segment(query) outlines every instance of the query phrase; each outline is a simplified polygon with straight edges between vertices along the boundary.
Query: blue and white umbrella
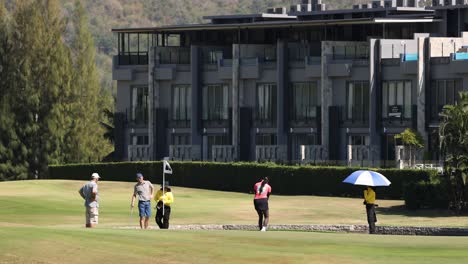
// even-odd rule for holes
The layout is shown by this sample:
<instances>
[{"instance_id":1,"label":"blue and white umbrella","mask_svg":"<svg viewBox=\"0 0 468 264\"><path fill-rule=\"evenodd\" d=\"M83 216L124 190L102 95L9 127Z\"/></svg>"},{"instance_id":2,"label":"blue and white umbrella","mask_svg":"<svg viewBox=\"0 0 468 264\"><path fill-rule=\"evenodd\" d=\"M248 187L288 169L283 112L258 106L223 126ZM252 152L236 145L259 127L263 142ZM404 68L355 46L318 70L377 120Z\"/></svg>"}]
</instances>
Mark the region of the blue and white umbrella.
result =
<instances>
[{"instance_id":1,"label":"blue and white umbrella","mask_svg":"<svg viewBox=\"0 0 468 264\"><path fill-rule=\"evenodd\" d=\"M391 183L386 177L379 173L374 171L364 170L359 170L354 172L346 178L343 182L355 185L374 186L389 186Z\"/></svg>"}]
</instances>

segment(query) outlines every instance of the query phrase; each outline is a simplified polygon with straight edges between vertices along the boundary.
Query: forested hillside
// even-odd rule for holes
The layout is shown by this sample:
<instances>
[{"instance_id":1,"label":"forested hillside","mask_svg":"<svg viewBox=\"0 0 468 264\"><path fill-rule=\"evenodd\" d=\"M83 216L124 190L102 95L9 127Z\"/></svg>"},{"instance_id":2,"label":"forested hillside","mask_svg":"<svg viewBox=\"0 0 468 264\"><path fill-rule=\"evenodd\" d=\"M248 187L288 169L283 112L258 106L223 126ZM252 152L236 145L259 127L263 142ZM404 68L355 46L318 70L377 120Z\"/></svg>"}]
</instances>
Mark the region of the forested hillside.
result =
<instances>
[{"instance_id":1,"label":"forested hillside","mask_svg":"<svg viewBox=\"0 0 468 264\"><path fill-rule=\"evenodd\" d=\"M93 0L82 0L88 12L88 16L90 20L90 29L95 38L95 43L98 49L97 61L101 76L101 82L103 86L111 87L111 55L115 54L113 36L110 29L121 27L139 27L209 22L202 19L203 16L225 14L243 14L265 12L268 7L283 6L288 7L293 4L298 4L302 0L138 0L101 0L97 1ZM353 3L359 3L370 2L366 0L322 0L331 8L338 8L351 7ZM72 1L68 0L61 0L66 11L68 12L72 9L73 5Z\"/></svg>"}]
</instances>

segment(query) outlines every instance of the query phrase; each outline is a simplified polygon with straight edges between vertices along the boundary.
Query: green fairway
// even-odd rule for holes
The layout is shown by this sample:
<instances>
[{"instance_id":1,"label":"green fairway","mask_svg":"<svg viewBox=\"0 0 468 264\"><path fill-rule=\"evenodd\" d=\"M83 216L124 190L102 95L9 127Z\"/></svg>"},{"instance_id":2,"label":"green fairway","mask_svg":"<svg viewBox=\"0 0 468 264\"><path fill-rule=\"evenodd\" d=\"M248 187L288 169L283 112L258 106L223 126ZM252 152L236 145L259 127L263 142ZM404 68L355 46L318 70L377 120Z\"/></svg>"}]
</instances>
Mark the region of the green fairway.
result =
<instances>
[{"instance_id":1,"label":"green fairway","mask_svg":"<svg viewBox=\"0 0 468 264\"><path fill-rule=\"evenodd\" d=\"M129 207L134 183L110 182L100 182L101 208L98 228L90 230L84 228L84 211L83 202L77 191L84 182L70 181L17 181L19 182L0 182L0 263L87 263L91 260L95 263L130 263L142 261L173 263L253 263L257 262L286 263L466 263L468 259L468 237L424 237L298 232L209 231L157 230L121 230L113 227L137 225L137 211L131 220ZM173 187L175 202L170 224L256 224L256 214L253 208L251 195ZM271 224L366 224L362 199L303 196L273 196L270 202ZM468 226L468 218L451 216L448 212L425 211L411 212L402 209L402 201L379 201L380 207L378 213L379 225Z\"/></svg>"}]
</instances>

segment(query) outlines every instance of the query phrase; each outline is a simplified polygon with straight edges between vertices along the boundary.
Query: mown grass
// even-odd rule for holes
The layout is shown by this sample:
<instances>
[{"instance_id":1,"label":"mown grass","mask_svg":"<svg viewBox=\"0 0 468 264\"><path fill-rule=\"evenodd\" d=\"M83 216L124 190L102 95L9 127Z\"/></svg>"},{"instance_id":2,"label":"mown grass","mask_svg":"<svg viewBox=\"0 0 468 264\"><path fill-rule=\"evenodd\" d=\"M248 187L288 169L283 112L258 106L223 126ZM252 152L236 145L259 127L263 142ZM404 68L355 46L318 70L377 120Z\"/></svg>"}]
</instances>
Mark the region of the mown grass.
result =
<instances>
[{"instance_id":1,"label":"mown grass","mask_svg":"<svg viewBox=\"0 0 468 264\"><path fill-rule=\"evenodd\" d=\"M102 201L99 227L91 230L83 228L84 216L83 202L76 191L84 182L70 181L22 181L0 183L0 263L133 263L137 262L168 263L379 263L466 263L468 259L468 237L423 237L299 232L199 231L165 230L125 230L113 228L120 226L137 225L137 212L131 220L129 207L133 183L109 182L99 182ZM256 214L252 207L251 194L229 193L173 187L175 202L173 207L172 224L256 224ZM365 212L360 199L296 196L273 196L271 198L271 224L365 224ZM448 212L427 211L409 212L401 208L402 201L380 201L379 225L468 226L468 218L451 216Z\"/></svg>"}]
</instances>

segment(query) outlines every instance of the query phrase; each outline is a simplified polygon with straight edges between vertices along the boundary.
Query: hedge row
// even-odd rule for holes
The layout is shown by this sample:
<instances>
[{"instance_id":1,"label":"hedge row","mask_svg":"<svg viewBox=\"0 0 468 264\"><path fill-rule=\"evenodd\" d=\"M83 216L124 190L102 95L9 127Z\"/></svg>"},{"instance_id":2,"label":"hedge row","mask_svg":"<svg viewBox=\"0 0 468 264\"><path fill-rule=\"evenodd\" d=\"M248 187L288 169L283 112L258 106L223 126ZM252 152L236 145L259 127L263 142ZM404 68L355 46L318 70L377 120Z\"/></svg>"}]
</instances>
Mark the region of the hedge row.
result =
<instances>
[{"instance_id":1,"label":"hedge row","mask_svg":"<svg viewBox=\"0 0 468 264\"><path fill-rule=\"evenodd\" d=\"M262 163L225 163L203 162L171 162L174 174L166 176L171 185L186 187L250 193L254 184L262 177L267 175L270 179L270 183L275 194L361 197L363 188L342 183L343 180L358 168L340 167L290 166ZM105 181L135 181L136 171L144 174L145 178L155 183L162 183L162 162L123 162L121 163L104 163L49 166L49 178L56 179L88 180L92 172L98 172ZM387 177L393 184L389 187L377 188L378 198L402 199L403 195L403 186L411 182L416 182L429 179L434 171L415 170L380 169L378 171Z\"/></svg>"},{"instance_id":2,"label":"hedge row","mask_svg":"<svg viewBox=\"0 0 468 264\"><path fill-rule=\"evenodd\" d=\"M414 210L417 209L449 209L449 187L447 183L438 181L420 181L418 182L412 182L407 184L404 188L404 196L405 204L406 208Z\"/></svg>"}]
</instances>

